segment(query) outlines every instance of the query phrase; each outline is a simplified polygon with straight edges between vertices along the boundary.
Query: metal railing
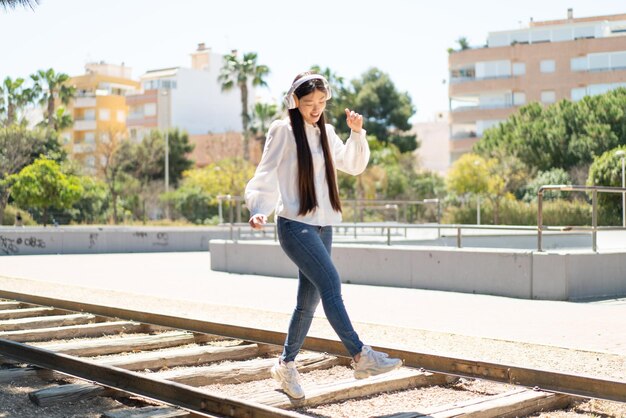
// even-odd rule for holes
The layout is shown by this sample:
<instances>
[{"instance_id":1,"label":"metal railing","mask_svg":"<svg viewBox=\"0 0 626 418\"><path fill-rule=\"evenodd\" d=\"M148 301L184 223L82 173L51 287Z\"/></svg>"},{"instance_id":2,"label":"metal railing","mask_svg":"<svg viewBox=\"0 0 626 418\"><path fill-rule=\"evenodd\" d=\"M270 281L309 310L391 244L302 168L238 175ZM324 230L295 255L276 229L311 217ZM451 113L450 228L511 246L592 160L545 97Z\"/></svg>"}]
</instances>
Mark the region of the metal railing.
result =
<instances>
[{"instance_id":1,"label":"metal railing","mask_svg":"<svg viewBox=\"0 0 626 418\"><path fill-rule=\"evenodd\" d=\"M435 219L438 224L441 218L441 204L440 199L436 199L413 200L383 200L361 199L352 199L342 200L342 203L345 208L350 207L353 211L352 222L363 221L363 211L368 209L381 211L393 214L396 222L399 222L401 217L404 222L408 222L410 207L415 207L432 205L436 207ZM242 196L228 195L217 195L218 205L218 216L219 224L230 223L242 223L242 211L245 207L245 200ZM225 222L225 211L229 221Z\"/></svg>"},{"instance_id":2,"label":"metal railing","mask_svg":"<svg viewBox=\"0 0 626 418\"><path fill-rule=\"evenodd\" d=\"M426 199L422 201L408 201L386 200L379 201L361 200L348 200L343 202L352 205L355 216L359 208L364 209L371 205L387 210L392 210L396 212L396 219L399 219L399 205L410 205L437 204L437 224L412 224L393 222L376 223L372 222L356 222L356 216L351 223L346 222L334 227L337 231L352 229L352 235L356 240L359 229L380 229L381 236L386 236L386 245L392 245L392 231L404 230L403 236L407 237L407 230L414 229L437 229L437 238L441 238L441 230L456 230L456 248L462 248L463 230L519 231L532 231L537 233L537 251L543 251L543 234L548 231L557 232L591 231L592 241L592 251L597 252L597 231L624 230L623 226L598 226L598 212L597 193L626 193L626 188L616 187L565 185L544 185L539 188L537 204L537 226L526 226L455 224L440 224L441 202L437 199ZM543 193L548 190L586 192L591 192L592 214L592 226L544 226L543 221ZM230 234L230 239L235 241L241 238L241 228L249 228L248 224L241 221L241 211L244 199L240 196L218 195L220 224L224 224L224 213L223 202L228 202ZM266 236L268 229L272 228L275 242L277 238L276 223L267 223L261 233Z\"/></svg>"},{"instance_id":3,"label":"metal railing","mask_svg":"<svg viewBox=\"0 0 626 418\"><path fill-rule=\"evenodd\" d=\"M625 229L621 226L616 226L598 227L597 222L597 196L598 192L613 193L618 193L622 194L626 192L626 188L618 187L592 186L566 185L544 185L539 188L538 193L537 230L537 251L543 251L542 247L543 231L555 230L566 231L591 231L592 237L592 251L597 252L597 234L598 230L620 230ZM583 226L554 227L548 227L543 225L543 193L548 190L587 192L591 191L592 195L592 223L591 227Z\"/></svg>"},{"instance_id":4,"label":"metal railing","mask_svg":"<svg viewBox=\"0 0 626 418\"><path fill-rule=\"evenodd\" d=\"M413 229L438 229L438 238L441 237L441 230L456 230L456 244L457 248L462 248L462 230L481 230L504 231L527 231L534 232L538 229L534 226L522 226L488 225L456 224L407 224L385 223L344 223L332 227L337 231L341 229L353 229L353 236L356 240L358 236L357 229L381 229L381 235L386 237L386 245L392 246L392 230L405 230L404 236L406 236L406 230ZM230 240L237 241L241 238L241 230L250 228L249 224L245 223L234 223L229 225L230 229ZM277 225L274 223L266 223L260 231L265 237L267 234L267 230L272 229L274 241L277 241ZM569 231L567 228L554 228L552 230Z\"/></svg>"}]
</instances>

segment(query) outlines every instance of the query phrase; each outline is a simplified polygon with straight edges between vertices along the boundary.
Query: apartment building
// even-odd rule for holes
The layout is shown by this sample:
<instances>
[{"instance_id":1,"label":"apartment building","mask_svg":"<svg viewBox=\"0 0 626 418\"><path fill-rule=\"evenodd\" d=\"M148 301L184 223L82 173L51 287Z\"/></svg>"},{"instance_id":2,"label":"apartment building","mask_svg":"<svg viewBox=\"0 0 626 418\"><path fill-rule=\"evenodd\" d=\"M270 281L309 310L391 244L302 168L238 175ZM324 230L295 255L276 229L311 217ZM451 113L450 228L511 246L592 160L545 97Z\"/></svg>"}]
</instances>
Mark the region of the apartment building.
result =
<instances>
[{"instance_id":1,"label":"apartment building","mask_svg":"<svg viewBox=\"0 0 626 418\"><path fill-rule=\"evenodd\" d=\"M127 97L130 112L127 123L130 137L139 141L150 130L176 128L186 131L190 135L199 135L211 133L221 133L242 130L241 115L241 103L238 88L228 92L222 92L218 77L223 61L223 55L213 52L201 42L196 51L191 54L191 68L177 67L152 70L147 72L140 77L141 91ZM254 89L250 89L250 97L254 97Z\"/></svg>"},{"instance_id":2,"label":"apartment building","mask_svg":"<svg viewBox=\"0 0 626 418\"><path fill-rule=\"evenodd\" d=\"M505 120L521 106L531 102L539 102L547 105L565 99L576 101L587 95L601 94L616 88L626 86L626 14L578 18L574 18L573 9L568 9L566 19L537 22L531 20L525 28L488 33L487 46L452 52L449 56L450 82L449 86L450 124L450 163L463 154L471 151L473 144L479 140L485 130Z\"/></svg>"},{"instance_id":3,"label":"apartment building","mask_svg":"<svg viewBox=\"0 0 626 418\"><path fill-rule=\"evenodd\" d=\"M98 145L104 142L110 141L112 135L125 135L128 110L125 97L132 92L139 91L140 83L131 79L132 70L123 64L117 65L100 62L85 65L85 74L70 78L69 83L76 87L76 98L68 105L68 110L74 121L73 127L62 134L76 160L81 161L86 169L94 171L99 163L96 158Z\"/></svg>"}]
</instances>

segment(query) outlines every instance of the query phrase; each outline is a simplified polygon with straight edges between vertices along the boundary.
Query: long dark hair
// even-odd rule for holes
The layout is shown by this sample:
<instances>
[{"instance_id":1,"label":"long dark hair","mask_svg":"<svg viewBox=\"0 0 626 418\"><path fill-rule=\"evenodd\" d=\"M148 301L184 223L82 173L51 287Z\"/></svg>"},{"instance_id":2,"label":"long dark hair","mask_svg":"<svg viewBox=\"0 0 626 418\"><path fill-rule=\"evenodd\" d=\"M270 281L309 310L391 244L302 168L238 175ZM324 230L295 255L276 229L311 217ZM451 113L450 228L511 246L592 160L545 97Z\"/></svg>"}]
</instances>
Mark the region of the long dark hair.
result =
<instances>
[{"instance_id":1,"label":"long dark hair","mask_svg":"<svg viewBox=\"0 0 626 418\"><path fill-rule=\"evenodd\" d=\"M298 215L304 215L311 211L315 210L318 206L314 182L314 173L312 157L305 130L304 121L299 109L289 109L289 117L296 142L298 166L298 187L300 203ZM326 131L324 115L323 111L317 124L320 131L320 137L325 163L325 171L331 206L335 211L342 212L337 185L336 174ZM328 95L324 82L319 79L313 79L305 82L296 89L294 93L298 99L311 93L316 89ZM306 75L311 74L307 72L297 76L294 82Z\"/></svg>"}]
</instances>

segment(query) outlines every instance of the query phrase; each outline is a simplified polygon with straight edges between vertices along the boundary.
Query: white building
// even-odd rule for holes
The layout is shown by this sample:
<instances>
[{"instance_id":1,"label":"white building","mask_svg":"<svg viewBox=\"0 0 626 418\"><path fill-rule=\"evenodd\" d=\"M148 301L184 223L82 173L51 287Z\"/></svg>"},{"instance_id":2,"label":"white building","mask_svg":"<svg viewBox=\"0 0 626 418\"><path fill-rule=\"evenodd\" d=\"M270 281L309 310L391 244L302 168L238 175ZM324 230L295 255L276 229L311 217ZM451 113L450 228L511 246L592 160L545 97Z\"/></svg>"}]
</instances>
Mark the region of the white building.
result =
<instances>
[{"instance_id":1,"label":"white building","mask_svg":"<svg viewBox=\"0 0 626 418\"><path fill-rule=\"evenodd\" d=\"M142 89L141 94L126 97L130 108L127 123L131 138L139 139L152 129L160 129L177 128L185 131L191 135L237 131L242 131L240 92L236 87L227 92L222 92L218 76L223 63L223 55L213 52L202 43L192 55L192 68L178 67L148 71L140 77ZM250 88L249 97L254 97L254 90Z\"/></svg>"}]
</instances>

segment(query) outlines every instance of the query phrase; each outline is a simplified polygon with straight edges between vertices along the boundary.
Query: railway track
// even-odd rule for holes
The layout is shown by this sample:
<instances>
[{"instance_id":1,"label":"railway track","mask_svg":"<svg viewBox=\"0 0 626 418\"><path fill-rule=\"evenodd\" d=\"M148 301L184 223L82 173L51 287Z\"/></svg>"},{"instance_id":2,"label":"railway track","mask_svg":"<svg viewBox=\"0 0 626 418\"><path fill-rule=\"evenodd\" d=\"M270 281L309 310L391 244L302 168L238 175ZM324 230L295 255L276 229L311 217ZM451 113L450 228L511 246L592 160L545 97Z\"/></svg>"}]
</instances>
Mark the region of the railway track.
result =
<instances>
[{"instance_id":1,"label":"railway track","mask_svg":"<svg viewBox=\"0 0 626 418\"><path fill-rule=\"evenodd\" d=\"M118 400L111 409L100 411L103 417L120 418L150 416L227 416L244 417L379 416L405 418L425 416L438 417L475 416L527 416L542 411L560 410L581 401L581 397L594 398L626 403L626 382L441 356L433 353L417 353L390 347L377 347L391 355L405 359L405 367L386 375L357 381L352 376L340 342L317 338L306 338L304 349L298 360L307 396L302 400L291 399L269 380L269 369L284 339L283 333L57 299L4 291L0 292L0 346L0 385L17 384L22 380L35 378L59 383L28 393L30 400L41 407L105 396ZM365 399L371 406L359 409L356 405ZM414 403L416 399L429 402Z\"/></svg>"}]
</instances>

